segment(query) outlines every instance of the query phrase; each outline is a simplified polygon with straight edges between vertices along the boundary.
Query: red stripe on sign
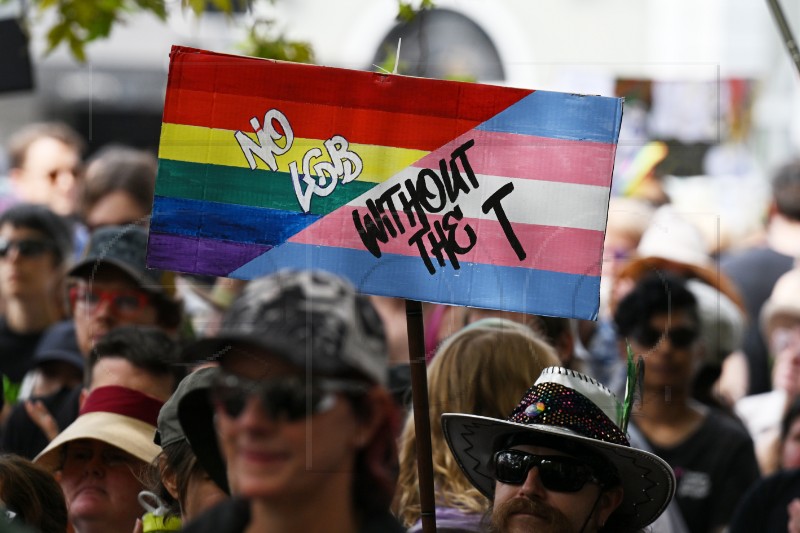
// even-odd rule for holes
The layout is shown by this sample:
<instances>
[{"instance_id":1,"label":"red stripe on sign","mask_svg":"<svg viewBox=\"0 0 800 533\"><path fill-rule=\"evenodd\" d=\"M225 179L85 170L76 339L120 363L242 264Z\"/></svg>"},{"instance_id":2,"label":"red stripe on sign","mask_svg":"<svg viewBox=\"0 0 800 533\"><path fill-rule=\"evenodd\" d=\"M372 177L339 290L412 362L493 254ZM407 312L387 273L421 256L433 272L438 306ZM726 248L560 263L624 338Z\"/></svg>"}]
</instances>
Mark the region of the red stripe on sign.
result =
<instances>
[{"instance_id":1,"label":"red stripe on sign","mask_svg":"<svg viewBox=\"0 0 800 533\"><path fill-rule=\"evenodd\" d=\"M178 88L172 89L174 98L170 98L164 110L163 122L167 123L207 127L226 130L252 132L250 119L254 117L263 125L265 111L275 108L282 112L290 123L295 137L310 139L327 139L334 135L341 135L351 143L385 146L430 151L436 149L461 134L479 125L476 121L361 108L343 109L341 105L313 104L260 97L210 93ZM197 113L201 109L206 110L204 114Z\"/></svg>"},{"instance_id":2,"label":"red stripe on sign","mask_svg":"<svg viewBox=\"0 0 800 533\"><path fill-rule=\"evenodd\" d=\"M416 162L413 167L438 169L440 159L450 160L452 152L470 139L474 139L474 145L469 148L468 156L470 165L476 174L500 176L511 176L518 178L609 187L614 163L616 144L609 144L556 139L544 137L474 130L466 133Z\"/></svg>"},{"instance_id":3,"label":"red stripe on sign","mask_svg":"<svg viewBox=\"0 0 800 533\"><path fill-rule=\"evenodd\" d=\"M239 96L256 96L279 100L290 100L350 108L360 108L416 115L435 116L482 122L495 115L533 92L532 90L419 78L300 64L213 53L184 47L173 47L172 52L165 107L175 107L178 94L174 89L183 89ZM200 117L208 116L214 101L210 106L200 107L194 110ZM424 98L416 98L412 96L424 91Z\"/></svg>"},{"instance_id":4,"label":"red stripe on sign","mask_svg":"<svg viewBox=\"0 0 800 533\"><path fill-rule=\"evenodd\" d=\"M604 233L600 231L515 223L513 227L514 234L526 256L522 261L515 251L499 222L489 219L465 218L459 222L455 238L462 247L470 242L464 229L467 224L481 237L468 253L458 256L458 261L512 267L518 267L580 275L600 276ZM354 226L352 211L357 210L361 219L369 212L365 207L344 207L330 214L290 238L286 242L363 250L367 249ZM404 216L405 233L389 239L387 243L379 243L381 252L406 256L420 256L417 245L409 245L409 239L419 227L410 228ZM428 215L429 223L441 222L443 217L439 215ZM426 246L431 246L425 238Z\"/></svg>"}]
</instances>

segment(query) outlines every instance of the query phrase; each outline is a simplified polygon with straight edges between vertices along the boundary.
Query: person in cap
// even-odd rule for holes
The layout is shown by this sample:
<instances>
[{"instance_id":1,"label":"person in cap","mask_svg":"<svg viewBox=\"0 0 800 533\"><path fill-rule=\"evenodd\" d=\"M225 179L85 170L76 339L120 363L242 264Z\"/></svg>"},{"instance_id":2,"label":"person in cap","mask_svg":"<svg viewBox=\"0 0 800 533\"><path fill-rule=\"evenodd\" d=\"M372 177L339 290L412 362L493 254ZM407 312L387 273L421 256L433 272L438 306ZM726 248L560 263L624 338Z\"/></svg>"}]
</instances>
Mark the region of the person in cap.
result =
<instances>
[{"instance_id":1,"label":"person in cap","mask_svg":"<svg viewBox=\"0 0 800 533\"><path fill-rule=\"evenodd\" d=\"M772 369L772 390L764 393L747 396L739 400L735 406L736 412L745 423L755 443L757 454L763 473L770 474L774 472L778 463L775 456L775 448L779 439L781 420L788 407L800 396L800 298L800 269L793 269L781 276L776 283L771 294L762 308L760 322L763 338L767 341Z\"/></svg>"},{"instance_id":2,"label":"person in cap","mask_svg":"<svg viewBox=\"0 0 800 533\"><path fill-rule=\"evenodd\" d=\"M110 385L115 385L134 389L163 401L169 398L184 375L184 367L178 364L180 352L177 342L159 328L139 326L123 326L114 329L97 342L85 364L83 383L71 389L63 388L55 393L15 407L3 432L2 449L30 458L35 457L60 431L74 421L85 398L93 389Z\"/></svg>"},{"instance_id":3,"label":"person in cap","mask_svg":"<svg viewBox=\"0 0 800 533\"><path fill-rule=\"evenodd\" d=\"M23 386L22 397L40 397L53 394L63 388L72 388L82 384L83 380L85 361L79 350L76 339L74 322L70 320L64 320L54 325L45 332L37 347L32 360L32 367ZM30 379L29 390L25 391L28 376Z\"/></svg>"},{"instance_id":4,"label":"person in cap","mask_svg":"<svg viewBox=\"0 0 800 533\"><path fill-rule=\"evenodd\" d=\"M647 447L672 466L677 476L676 500L689 531L693 533L721 531L726 527L740 498L749 487L759 479L759 471L751 439L739 420L725 411L701 404L692 398L692 387L697 372L704 359L699 312L696 298L682 278L660 272L643 277L619 304L615 316L619 337L620 355L627 353L627 342L635 354L642 356L645 366L641 402L633 413L631 428L641 434Z\"/></svg>"},{"instance_id":5,"label":"person in cap","mask_svg":"<svg viewBox=\"0 0 800 533\"><path fill-rule=\"evenodd\" d=\"M70 522L76 533L131 532L144 511L138 501L138 494L144 487L141 479L147 467L161 451L153 442L158 413L163 403L152 397L132 389L116 386L96 388L87 398L77 419L54 439L33 461L51 472L59 472L58 480L66 498Z\"/></svg>"},{"instance_id":6,"label":"person in cap","mask_svg":"<svg viewBox=\"0 0 800 533\"><path fill-rule=\"evenodd\" d=\"M436 493L436 514L437 528L453 531L482 531L480 523L489 503L469 482L460 471L445 443L439 419L443 412L460 412L500 418L512 410L522 394L539 375L544 368L560 364L554 350L527 326L504 318L485 318L472 323L448 338L438 350L428 367L428 388L430 412L432 460ZM419 486L415 421L413 415L407 418L400 440L400 471L393 509L412 533L421 531Z\"/></svg>"},{"instance_id":7,"label":"person in cap","mask_svg":"<svg viewBox=\"0 0 800 533\"><path fill-rule=\"evenodd\" d=\"M125 325L157 326L167 331L176 332L182 320L182 306L173 296L174 288L167 273L146 268L147 232L138 226L106 226L92 233L85 257L68 272L69 282L69 297L75 322L79 347L84 354L88 354L94 343L116 326Z\"/></svg>"},{"instance_id":8,"label":"person in cap","mask_svg":"<svg viewBox=\"0 0 800 533\"><path fill-rule=\"evenodd\" d=\"M227 493L211 479L198 461L187 439L178 417L178 405L185 396L195 394L208 394L212 385L219 376L219 369L214 366L199 369L187 375L181 382L175 392L166 402L159 412L157 431L153 441L163 449L157 458L153 471L158 475L153 487L154 492L168 507L170 516L177 516L186 524L207 509L227 498Z\"/></svg>"},{"instance_id":9,"label":"person in cap","mask_svg":"<svg viewBox=\"0 0 800 533\"><path fill-rule=\"evenodd\" d=\"M188 532L280 531L284 533L393 532L405 531L388 511L395 486L397 409L385 385L387 364L386 343L381 320L371 303L344 280L323 271L284 271L252 281L226 312L218 335L186 349L194 357L218 359L223 372L211 392L220 456L210 457L207 451L217 446L211 419L201 411L193 415L178 407L181 424L200 461L215 481L227 477L234 498L210 510L183 529Z\"/></svg>"},{"instance_id":10,"label":"person in cap","mask_svg":"<svg viewBox=\"0 0 800 533\"><path fill-rule=\"evenodd\" d=\"M650 524L666 509L675 491L675 479L671 467L656 455L630 447L626 435L623 409L612 392L594 379L578 372L560 367L551 367L544 370L506 419L456 413L442 414L442 428L447 442L460 468L475 487L494 503L487 519L491 522L490 531L507 532L623 533L638 531Z\"/></svg>"},{"instance_id":11,"label":"person in cap","mask_svg":"<svg viewBox=\"0 0 800 533\"><path fill-rule=\"evenodd\" d=\"M67 221L43 206L30 204L19 204L0 214L0 292L3 296L3 313L0 319L0 352L4 353L0 361L0 373L3 377L5 402L13 405L20 384L30 367L33 354L42 334L51 326L66 317L62 294L64 278L72 253L71 229Z\"/></svg>"}]
</instances>

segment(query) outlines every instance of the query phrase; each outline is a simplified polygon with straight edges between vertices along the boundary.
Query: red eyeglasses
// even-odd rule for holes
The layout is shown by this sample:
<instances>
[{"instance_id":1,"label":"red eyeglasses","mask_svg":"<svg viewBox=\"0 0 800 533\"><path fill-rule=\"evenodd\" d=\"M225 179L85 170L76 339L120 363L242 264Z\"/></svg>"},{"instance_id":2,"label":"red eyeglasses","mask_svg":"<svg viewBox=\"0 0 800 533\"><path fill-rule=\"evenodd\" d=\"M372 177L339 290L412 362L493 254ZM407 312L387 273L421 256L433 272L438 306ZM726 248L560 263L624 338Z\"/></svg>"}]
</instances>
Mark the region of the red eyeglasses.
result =
<instances>
[{"instance_id":1,"label":"red eyeglasses","mask_svg":"<svg viewBox=\"0 0 800 533\"><path fill-rule=\"evenodd\" d=\"M70 287L69 294L71 303L74 307L79 305L89 312L94 312L102 303L106 303L114 312L123 317L136 316L151 302L149 295L141 291L133 290L104 290L81 284Z\"/></svg>"}]
</instances>

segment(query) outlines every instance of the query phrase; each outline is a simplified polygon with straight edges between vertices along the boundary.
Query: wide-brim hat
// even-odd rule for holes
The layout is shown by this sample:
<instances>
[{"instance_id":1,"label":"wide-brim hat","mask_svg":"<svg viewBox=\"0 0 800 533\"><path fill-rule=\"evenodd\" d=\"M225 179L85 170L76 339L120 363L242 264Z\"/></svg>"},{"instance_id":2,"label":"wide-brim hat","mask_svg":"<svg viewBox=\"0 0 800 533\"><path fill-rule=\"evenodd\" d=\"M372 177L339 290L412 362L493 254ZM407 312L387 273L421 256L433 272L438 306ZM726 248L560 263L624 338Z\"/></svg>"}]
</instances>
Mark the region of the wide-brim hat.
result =
<instances>
[{"instance_id":1,"label":"wide-brim hat","mask_svg":"<svg viewBox=\"0 0 800 533\"><path fill-rule=\"evenodd\" d=\"M117 386L108 386L95 389L87 398L76 420L66 428L41 452L33 460L50 471L59 470L62 461L61 452L62 447L70 442L83 439L98 440L116 447L149 464L157 457L161 450L153 441L158 413L162 405L161 401L134 390Z\"/></svg>"},{"instance_id":2,"label":"wide-brim hat","mask_svg":"<svg viewBox=\"0 0 800 533\"><path fill-rule=\"evenodd\" d=\"M653 522L666 509L674 494L676 485L674 473L668 463L654 454L631 447L619 426L621 419L621 406L612 392L594 379L574 371L558 367L551 367L544 370L538 380L526 393L509 418L504 420L475 415L448 413L442 414L442 426L445 438L459 466L471 483L490 500L494 497L495 481L492 462L493 454L513 439L567 451L579 449L604 458L606 462L615 468L624 491L623 501L615 512L624 515L629 526L633 529L641 528Z\"/></svg>"},{"instance_id":3,"label":"wide-brim hat","mask_svg":"<svg viewBox=\"0 0 800 533\"><path fill-rule=\"evenodd\" d=\"M673 272L685 277L699 279L728 297L741 311L745 309L742 297L735 285L719 268L708 253L708 246L699 229L680 215L672 206L662 206L654 214L650 224L643 234L636 251L636 256L619 272L618 279L630 278L635 281L653 272L666 271Z\"/></svg>"}]
</instances>

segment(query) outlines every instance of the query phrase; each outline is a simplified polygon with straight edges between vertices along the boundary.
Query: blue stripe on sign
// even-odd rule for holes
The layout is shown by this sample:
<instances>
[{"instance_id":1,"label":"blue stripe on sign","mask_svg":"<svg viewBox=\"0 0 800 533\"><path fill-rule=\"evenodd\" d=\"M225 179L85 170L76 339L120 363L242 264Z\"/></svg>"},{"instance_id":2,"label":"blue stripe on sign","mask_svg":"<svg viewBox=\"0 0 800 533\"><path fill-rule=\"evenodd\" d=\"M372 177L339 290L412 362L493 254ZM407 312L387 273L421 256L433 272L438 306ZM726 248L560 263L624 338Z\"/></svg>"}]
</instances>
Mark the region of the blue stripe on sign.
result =
<instances>
[{"instance_id":1,"label":"blue stripe on sign","mask_svg":"<svg viewBox=\"0 0 800 533\"><path fill-rule=\"evenodd\" d=\"M514 104L477 127L479 130L540 136L560 139L609 143L617 143L622 113L622 99L596 96L588 96L546 91L536 91Z\"/></svg>"},{"instance_id":2,"label":"blue stripe on sign","mask_svg":"<svg viewBox=\"0 0 800 533\"><path fill-rule=\"evenodd\" d=\"M151 231L162 233L261 245L273 246L283 243L290 237L317 221L322 216L281 210L197 200L182 199L157 196L154 201L151 223Z\"/></svg>"},{"instance_id":3,"label":"blue stripe on sign","mask_svg":"<svg viewBox=\"0 0 800 533\"><path fill-rule=\"evenodd\" d=\"M367 251L288 242L269 251L230 273L230 277L250 279L268 274L283 268L327 270L346 277L363 293L407 298L417 300L546 315L596 320L599 305L599 276L580 275L486 264L462 263L457 271L449 265L439 269L437 262L437 274L430 275L419 257L386 254L377 259Z\"/></svg>"}]
</instances>

